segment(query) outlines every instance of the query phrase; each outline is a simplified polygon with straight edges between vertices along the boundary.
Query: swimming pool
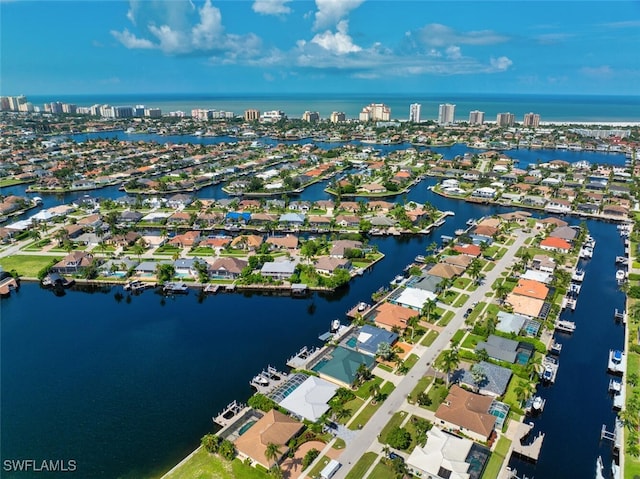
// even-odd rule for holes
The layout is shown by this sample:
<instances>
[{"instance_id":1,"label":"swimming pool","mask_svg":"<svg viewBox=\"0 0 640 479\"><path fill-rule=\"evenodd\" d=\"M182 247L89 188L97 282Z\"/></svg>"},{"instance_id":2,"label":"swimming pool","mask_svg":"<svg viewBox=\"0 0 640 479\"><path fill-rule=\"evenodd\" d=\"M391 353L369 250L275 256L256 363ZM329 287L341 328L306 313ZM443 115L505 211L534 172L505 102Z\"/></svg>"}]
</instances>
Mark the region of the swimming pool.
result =
<instances>
[{"instance_id":1,"label":"swimming pool","mask_svg":"<svg viewBox=\"0 0 640 479\"><path fill-rule=\"evenodd\" d=\"M356 337L352 337L348 339L346 343L349 347L356 348L357 346L357 339Z\"/></svg>"},{"instance_id":2,"label":"swimming pool","mask_svg":"<svg viewBox=\"0 0 640 479\"><path fill-rule=\"evenodd\" d=\"M242 435L254 425L257 421L258 420L250 420L241 427L240 428L238 431L238 435Z\"/></svg>"}]
</instances>

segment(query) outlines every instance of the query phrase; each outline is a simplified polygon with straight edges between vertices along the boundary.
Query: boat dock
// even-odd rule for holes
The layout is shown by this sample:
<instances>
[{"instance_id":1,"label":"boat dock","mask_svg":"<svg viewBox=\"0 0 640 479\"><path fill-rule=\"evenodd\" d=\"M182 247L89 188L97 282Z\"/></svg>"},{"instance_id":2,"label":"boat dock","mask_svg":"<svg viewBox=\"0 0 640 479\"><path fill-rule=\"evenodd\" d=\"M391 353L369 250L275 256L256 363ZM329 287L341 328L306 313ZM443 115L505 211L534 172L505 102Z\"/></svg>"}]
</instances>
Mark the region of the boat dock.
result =
<instances>
[{"instance_id":1,"label":"boat dock","mask_svg":"<svg viewBox=\"0 0 640 479\"><path fill-rule=\"evenodd\" d=\"M262 371L251 379L250 385L256 389L258 393L265 394L265 395L284 382L287 378L288 374L284 372L281 372L269 365L266 369Z\"/></svg>"},{"instance_id":2,"label":"boat dock","mask_svg":"<svg viewBox=\"0 0 640 479\"><path fill-rule=\"evenodd\" d=\"M555 329L559 331L568 333L572 333L575 331L576 327L575 322L563 320L557 320L555 324Z\"/></svg>"},{"instance_id":3,"label":"boat dock","mask_svg":"<svg viewBox=\"0 0 640 479\"><path fill-rule=\"evenodd\" d=\"M626 319L627 315L625 310L620 311L616 308L614 311L614 318L616 322L622 321L625 325L627 323Z\"/></svg>"},{"instance_id":4,"label":"boat dock","mask_svg":"<svg viewBox=\"0 0 640 479\"><path fill-rule=\"evenodd\" d=\"M349 310L346 314L347 318L355 319L358 315L362 317L366 315L366 313L373 307L369 304L364 302L359 302L358 304Z\"/></svg>"},{"instance_id":5,"label":"boat dock","mask_svg":"<svg viewBox=\"0 0 640 479\"><path fill-rule=\"evenodd\" d=\"M229 404L217 415L212 418L214 423L224 427L233 422L234 418L241 413L247 409L247 406L235 400Z\"/></svg>"},{"instance_id":6,"label":"boat dock","mask_svg":"<svg viewBox=\"0 0 640 479\"><path fill-rule=\"evenodd\" d=\"M570 309L574 311L577 305L577 299L573 296L568 295L563 297L561 305L561 309L571 308Z\"/></svg>"},{"instance_id":7,"label":"boat dock","mask_svg":"<svg viewBox=\"0 0 640 479\"><path fill-rule=\"evenodd\" d=\"M612 442L613 444L614 451L618 452L622 449L622 445L624 438L624 426L622 421L617 417L613 431L608 431L605 424L603 424L601 429L600 440L607 440Z\"/></svg>"},{"instance_id":8,"label":"boat dock","mask_svg":"<svg viewBox=\"0 0 640 479\"><path fill-rule=\"evenodd\" d=\"M556 378L559 367L559 363L556 358L549 356L545 356L542 361L542 365L543 369L540 375L542 380L548 383L555 383Z\"/></svg>"},{"instance_id":9,"label":"boat dock","mask_svg":"<svg viewBox=\"0 0 640 479\"><path fill-rule=\"evenodd\" d=\"M18 289L18 284L15 278L11 277L8 277L0 281L0 295L4 296L8 295L13 291Z\"/></svg>"},{"instance_id":10,"label":"boat dock","mask_svg":"<svg viewBox=\"0 0 640 479\"><path fill-rule=\"evenodd\" d=\"M309 364L321 354L322 349L313 346L310 350L307 346L303 346L296 354L289 358L286 364L293 369L307 369L307 365Z\"/></svg>"},{"instance_id":11,"label":"boat dock","mask_svg":"<svg viewBox=\"0 0 640 479\"><path fill-rule=\"evenodd\" d=\"M516 439L520 439L513 442L513 454L519 457L535 462L538 460L545 434L540 431L531 442L524 444L531 432L534 426L533 423L526 424L522 423L517 423Z\"/></svg>"},{"instance_id":12,"label":"boat dock","mask_svg":"<svg viewBox=\"0 0 640 479\"><path fill-rule=\"evenodd\" d=\"M577 282L582 282L584 279L585 275L585 271L580 269L577 269L573 272L571 280Z\"/></svg>"},{"instance_id":13,"label":"boat dock","mask_svg":"<svg viewBox=\"0 0 640 479\"><path fill-rule=\"evenodd\" d=\"M220 284L209 283L203 288L203 292L213 294L217 293L220 287Z\"/></svg>"},{"instance_id":14,"label":"boat dock","mask_svg":"<svg viewBox=\"0 0 640 479\"><path fill-rule=\"evenodd\" d=\"M552 344L550 345L549 349L549 353L552 354L559 355L562 349L562 344L554 340Z\"/></svg>"}]
</instances>

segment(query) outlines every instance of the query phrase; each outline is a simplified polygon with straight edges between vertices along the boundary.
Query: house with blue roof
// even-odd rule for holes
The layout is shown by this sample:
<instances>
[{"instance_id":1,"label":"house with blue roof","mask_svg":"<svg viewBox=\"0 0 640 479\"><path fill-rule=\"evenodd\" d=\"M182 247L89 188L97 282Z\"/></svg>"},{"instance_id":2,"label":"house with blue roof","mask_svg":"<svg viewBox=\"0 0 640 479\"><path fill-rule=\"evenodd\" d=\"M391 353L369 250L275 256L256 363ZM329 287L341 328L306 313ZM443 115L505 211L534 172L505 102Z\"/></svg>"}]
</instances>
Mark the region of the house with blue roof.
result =
<instances>
[{"instance_id":1,"label":"house with blue roof","mask_svg":"<svg viewBox=\"0 0 640 479\"><path fill-rule=\"evenodd\" d=\"M388 343L391 347L398 339L398 334L371 325L365 324L359 330L355 336L355 342L348 340L347 345L353 345L355 350L373 356L377 354L379 345L382 343Z\"/></svg>"},{"instance_id":2,"label":"house with blue roof","mask_svg":"<svg viewBox=\"0 0 640 479\"><path fill-rule=\"evenodd\" d=\"M251 217L251 213L247 212L228 212L225 217L226 222L237 223L246 224L250 221Z\"/></svg>"},{"instance_id":3,"label":"house with blue roof","mask_svg":"<svg viewBox=\"0 0 640 479\"><path fill-rule=\"evenodd\" d=\"M280 224L292 226L303 226L305 219L305 215L298 213L285 213L280 216L279 221Z\"/></svg>"}]
</instances>

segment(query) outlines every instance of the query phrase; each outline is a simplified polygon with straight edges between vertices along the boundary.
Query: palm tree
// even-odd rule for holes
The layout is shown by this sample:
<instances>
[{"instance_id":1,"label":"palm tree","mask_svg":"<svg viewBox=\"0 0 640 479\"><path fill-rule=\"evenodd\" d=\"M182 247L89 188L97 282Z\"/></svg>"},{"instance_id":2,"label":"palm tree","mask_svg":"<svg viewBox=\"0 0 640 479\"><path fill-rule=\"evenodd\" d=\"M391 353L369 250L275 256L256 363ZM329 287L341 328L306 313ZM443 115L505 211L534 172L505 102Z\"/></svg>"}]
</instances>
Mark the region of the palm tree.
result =
<instances>
[{"instance_id":1,"label":"palm tree","mask_svg":"<svg viewBox=\"0 0 640 479\"><path fill-rule=\"evenodd\" d=\"M341 420L345 419L351 415L351 411L347 408L343 407L339 407L333 411L334 416L340 421Z\"/></svg>"},{"instance_id":2,"label":"palm tree","mask_svg":"<svg viewBox=\"0 0 640 479\"><path fill-rule=\"evenodd\" d=\"M486 374L483 368L479 364L474 364L470 371L474 382L476 387L476 392L479 390L480 386L487 378Z\"/></svg>"},{"instance_id":3,"label":"palm tree","mask_svg":"<svg viewBox=\"0 0 640 479\"><path fill-rule=\"evenodd\" d=\"M474 282L477 282L482 270L482 264L476 258L472 261L467 270L467 274L468 273L470 277L474 279Z\"/></svg>"},{"instance_id":4,"label":"palm tree","mask_svg":"<svg viewBox=\"0 0 640 479\"><path fill-rule=\"evenodd\" d=\"M411 341L413 341L414 337L415 330L419 322L419 317L417 316L413 316L407 319L407 326L411 328Z\"/></svg>"},{"instance_id":5,"label":"palm tree","mask_svg":"<svg viewBox=\"0 0 640 479\"><path fill-rule=\"evenodd\" d=\"M429 322L431 315L432 312L437 303L436 299L430 298L425 301L425 302L422 309L422 313L426 318L427 322Z\"/></svg>"},{"instance_id":6,"label":"palm tree","mask_svg":"<svg viewBox=\"0 0 640 479\"><path fill-rule=\"evenodd\" d=\"M277 464L277 459L280 455L281 451L280 450L280 445L276 444L272 442L269 442L266 447L264 454L266 459L270 462L273 461L273 465Z\"/></svg>"},{"instance_id":7,"label":"palm tree","mask_svg":"<svg viewBox=\"0 0 640 479\"><path fill-rule=\"evenodd\" d=\"M514 389L516 396L521 403L530 397L535 391L535 386L531 382L527 381L519 381L518 385Z\"/></svg>"},{"instance_id":8,"label":"palm tree","mask_svg":"<svg viewBox=\"0 0 640 479\"><path fill-rule=\"evenodd\" d=\"M624 410L622 410L618 413L618 417L625 427L630 431L637 431L639 423L638 413L627 409Z\"/></svg>"},{"instance_id":9,"label":"palm tree","mask_svg":"<svg viewBox=\"0 0 640 479\"><path fill-rule=\"evenodd\" d=\"M445 373L446 377L446 382L448 388L449 386L450 379L450 375L458 366L460 361L458 349L454 349L445 350L440 359L439 364L440 369Z\"/></svg>"},{"instance_id":10,"label":"palm tree","mask_svg":"<svg viewBox=\"0 0 640 479\"><path fill-rule=\"evenodd\" d=\"M496 297L500 300L501 304L505 299L507 295L510 291L510 288L503 282L501 282L496 288Z\"/></svg>"},{"instance_id":11,"label":"palm tree","mask_svg":"<svg viewBox=\"0 0 640 479\"><path fill-rule=\"evenodd\" d=\"M369 395L373 398L372 402L374 403L376 402L376 398L380 395L381 391L380 384L376 382L371 385L371 386L369 390Z\"/></svg>"}]
</instances>

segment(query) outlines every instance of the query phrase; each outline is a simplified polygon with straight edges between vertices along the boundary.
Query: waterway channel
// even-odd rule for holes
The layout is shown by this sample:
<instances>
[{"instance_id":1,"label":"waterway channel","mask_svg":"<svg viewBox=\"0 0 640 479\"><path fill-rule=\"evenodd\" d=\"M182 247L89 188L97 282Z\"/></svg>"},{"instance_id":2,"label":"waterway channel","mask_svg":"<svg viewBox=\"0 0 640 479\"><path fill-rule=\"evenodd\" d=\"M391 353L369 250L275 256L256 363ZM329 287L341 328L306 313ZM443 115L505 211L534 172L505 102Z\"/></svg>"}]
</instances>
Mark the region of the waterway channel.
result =
<instances>
[{"instance_id":1,"label":"waterway channel","mask_svg":"<svg viewBox=\"0 0 640 479\"><path fill-rule=\"evenodd\" d=\"M358 301L368 300L373 292L387 283L430 244L464 226L467 219L513 210L508 208L472 204L439 197L426 188L437 180L425 179L406 195L407 201L430 202L440 209L455 211L455 215L430 235L409 237L374 237L370 241L388 256L367 273L334 295L315 294L303 300L277 296L226 294L200 298L196 293L169 299L148 291L138 296L128 296L120 287L70 291L60 298L34 284L24 284L20 291L0 303L2 459L76 459L80 478L157 477L196 446L201 436L212 429L211 417L233 399L246 400L251 393L248 380L268 364L282 369L287 358L304 345L318 345L317 336ZM541 392L548 401L544 412L536 421L536 429L547 433L538 465L513 462L518 471L540 478L591 477L598 454L610 462L610 445L599 441L601 424L612 427L614 415L607 392L608 379L606 371L608 349L622 347L624 330L613 322L613 309L623 307L624 298L615 285L614 258L624 250L614 224L588 220L588 228L597 241L594 257L585 267L587 274L575 313L565 313L578 324L574 336L559 338L563 345L557 382ZM58 196L44 195L45 207L75 199L85 193ZM303 200L325 197L320 185L302 194ZM117 197L123 194L115 188L104 188L94 196ZM201 197L222 197L214 187L199 193ZM3 477L17 478L40 477L23 472L15 475L3 473ZM10 193L20 194L17 186Z\"/></svg>"}]
</instances>

